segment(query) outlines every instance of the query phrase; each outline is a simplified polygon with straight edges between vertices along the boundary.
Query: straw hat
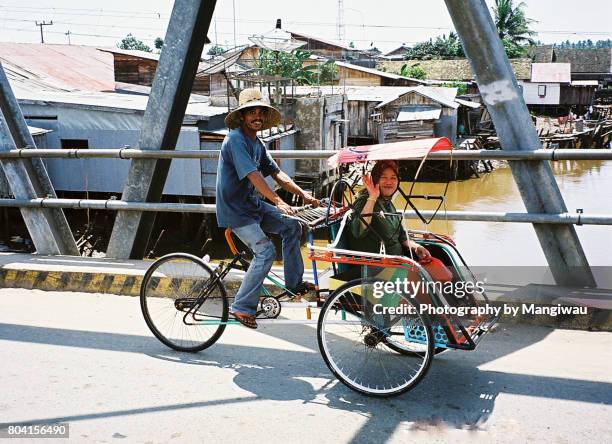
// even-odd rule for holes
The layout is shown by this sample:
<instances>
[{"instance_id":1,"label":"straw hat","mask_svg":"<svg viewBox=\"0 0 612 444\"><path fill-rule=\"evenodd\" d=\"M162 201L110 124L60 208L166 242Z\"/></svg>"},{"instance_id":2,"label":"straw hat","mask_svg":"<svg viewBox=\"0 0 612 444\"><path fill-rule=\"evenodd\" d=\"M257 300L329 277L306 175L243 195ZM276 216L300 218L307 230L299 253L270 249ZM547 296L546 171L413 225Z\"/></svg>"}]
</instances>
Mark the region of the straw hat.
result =
<instances>
[{"instance_id":1,"label":"straw hat","mask_svg":"<svg viewBox=\"0 0 612 444\"><path fill-rule=\"evenodd\" d=\"M268 117L263 124L261 129L267 129L276 126L280 123L281 116L279 111L268 103L258 89L251 88L240 91L239 100L239 106L231 112L225 117L225 123L228 128L233 129L241 126L241 110L253 107L262 107L268 109Z\"/></svg>"}]
</instances>

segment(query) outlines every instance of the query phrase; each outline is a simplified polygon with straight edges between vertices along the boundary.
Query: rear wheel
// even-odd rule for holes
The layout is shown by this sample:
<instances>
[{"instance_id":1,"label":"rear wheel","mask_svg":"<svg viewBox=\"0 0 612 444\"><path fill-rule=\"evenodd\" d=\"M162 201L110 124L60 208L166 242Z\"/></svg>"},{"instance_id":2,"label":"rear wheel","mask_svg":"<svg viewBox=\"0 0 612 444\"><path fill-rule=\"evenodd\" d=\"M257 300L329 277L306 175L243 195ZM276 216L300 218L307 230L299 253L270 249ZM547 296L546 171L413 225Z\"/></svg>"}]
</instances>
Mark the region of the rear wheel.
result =
<instances>
[{"instance_id":1,"label":"rear wheel","mask_svg":"<svg viewBox=\"0 0 612 444\"><path fill-rule=\"evenodd\" d=\"M185 253L173 253L158 259L147 271L142 282L140 296L141 307L146 323L154 335L164 344L178 351L195 352L205 349L215 343L224 331L228 320L229 308L225 287L211 268L199 258Z\"/></svg>"},{"instance_id":2,"label":"rear wheel","mask_svg":"<svg viewBox=\"0 0 612 444\"><path fill-rule=\"evenodd\" d=\"M433 337L431 329L423 315L419 313L411 299L399 294L387 295L381 299L374 298L374 284L381 281L374 279L357 279L341 286L328 298L321 311L318 322L318 342L321 353L328 367L337 378L351 389L370 396L387 397L401 394L416 386L429 369L433 356ZM392 349L387 345L387 338L393 338L394 345L401 344L402 353ZM420 334L408 336L405 328L418 330ZM397 309L389 317L379 313L382 311L391 312L391 309Z\"/></svg>"}]
</instances>

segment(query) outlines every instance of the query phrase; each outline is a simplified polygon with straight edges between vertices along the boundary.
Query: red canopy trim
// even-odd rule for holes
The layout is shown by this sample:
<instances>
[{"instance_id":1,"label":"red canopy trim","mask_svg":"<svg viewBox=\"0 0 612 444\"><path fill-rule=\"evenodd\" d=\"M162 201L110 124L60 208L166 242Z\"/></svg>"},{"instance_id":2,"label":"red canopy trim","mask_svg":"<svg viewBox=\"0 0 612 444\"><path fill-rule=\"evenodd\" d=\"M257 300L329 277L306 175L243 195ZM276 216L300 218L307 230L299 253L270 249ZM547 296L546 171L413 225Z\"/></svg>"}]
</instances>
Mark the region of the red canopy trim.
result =
<instances>
[{"instance_id":1,"label":"red canopy trim","mask_svg":"<svg viewBox=\"0 0 612 444\"><path fill-rule=\"evenodd\" d=\"M452 144L448 138L444 137L440 138L416 139L391 143L354 147L348 147L328 159L328 164L331 168L335 168L342 164L381 160L419 160L424 158L431 152L447 150L452 150Z\"/></svg>"}]
</instances>

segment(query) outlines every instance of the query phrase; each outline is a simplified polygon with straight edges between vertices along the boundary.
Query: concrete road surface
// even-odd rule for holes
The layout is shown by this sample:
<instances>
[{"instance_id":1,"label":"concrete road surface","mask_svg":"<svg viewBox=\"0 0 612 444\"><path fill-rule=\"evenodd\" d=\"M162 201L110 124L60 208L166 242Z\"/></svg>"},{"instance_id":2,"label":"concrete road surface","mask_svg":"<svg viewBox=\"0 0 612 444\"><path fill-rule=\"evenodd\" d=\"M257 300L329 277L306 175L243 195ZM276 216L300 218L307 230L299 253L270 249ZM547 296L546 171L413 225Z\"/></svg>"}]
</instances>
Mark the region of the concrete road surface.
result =
<instances>
[{"instance_id":1,"label":"concrete road surface","mask_svg":"<svg viewBox=\"0 0 612 444\"><path fill-rule=\"evenodd\" d=\"M254 332L240 326L230 326L216 345L195 355L171 351L153 337L142 318L138 299L126 296L13 289L0 289L0 427L53 421L70 423L70 442L210 443L299 442L309 443L380 442L596 443L612 442L612 333L573 331L521 325L504 325L484 339L475 352L452 351L436 358L429 373L420 385L405 395L388 400L367 398L351 391L333 378L319 354L314 326L268 325ZM64 438L42 442L68 442Z\"/></svg>"}]
</instances>

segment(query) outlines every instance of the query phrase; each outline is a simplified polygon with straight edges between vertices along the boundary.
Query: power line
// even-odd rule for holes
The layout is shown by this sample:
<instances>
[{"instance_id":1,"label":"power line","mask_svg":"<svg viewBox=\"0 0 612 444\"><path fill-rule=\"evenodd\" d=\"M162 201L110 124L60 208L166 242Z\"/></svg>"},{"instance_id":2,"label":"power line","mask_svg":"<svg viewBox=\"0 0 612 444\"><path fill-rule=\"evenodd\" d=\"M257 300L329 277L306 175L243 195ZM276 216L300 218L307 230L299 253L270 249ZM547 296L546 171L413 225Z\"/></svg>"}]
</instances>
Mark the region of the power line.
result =
<instances>
[{"instance_id":1,"label":"power line","mask_svg":"<svg viewBox=\"0 0 612 444\"><path fill-rule=\"evenodd\" d=\"M8 8L0 5L0 10L6 11L15 8L58 11L56 10L83 11L93 11L97 13L93 14L87 14L75 12L57 12L58 15L68 15L123 18L132 18L164 20L169 19L169 16L162 15L158 12L132 11L135 14L106 14L104 9L70 8L58 8L52 7L44 8L38 8L22 6L12 6ZM349 27L383 29L431 30L448 31L454 30L450 27L436 26L421 26L399 25L377 24L362 24L345 23L344 26ZM599 35L601 36L612 35L612 31L606 31L592 30L588 31L564 30L533 30L540 34L592 35ZM327 22L301 21L295 21L285 20L286 24L293 25L337 27L337 23ZM219 22L237 23L270 23L270 20L264 19L240 19L216 17ZM83 23L82 25L105 27L116 27L116 25L111 25L87 24ZM142 17L143 14L150 14L154 17ZM65 24L80 24L73 22L62 22ZM142 27L139 29L157 29L149 27ZM25 11L11 11L18 13L25 13ZM113 11L122 12L117 10L105 10L108 11ZM16 20L6 18L3 20ZM369 39L363 39L364 42Z\"/></svg>"}]
</instances>

